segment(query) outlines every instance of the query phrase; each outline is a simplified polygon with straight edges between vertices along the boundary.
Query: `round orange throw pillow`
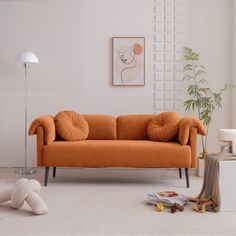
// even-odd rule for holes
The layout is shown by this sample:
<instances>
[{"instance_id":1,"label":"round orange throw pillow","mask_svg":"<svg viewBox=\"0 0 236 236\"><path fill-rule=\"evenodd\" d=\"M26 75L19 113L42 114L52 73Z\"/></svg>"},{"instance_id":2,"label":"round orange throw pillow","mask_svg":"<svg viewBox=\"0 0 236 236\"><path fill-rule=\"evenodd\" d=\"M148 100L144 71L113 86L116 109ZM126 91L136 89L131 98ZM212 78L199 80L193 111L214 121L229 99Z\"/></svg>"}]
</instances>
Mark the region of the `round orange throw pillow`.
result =
<instances>
[{"instance_id":1,"label":"round orange throw pillow","mask_svg":"<svg viewBox=\"0 0 236 236\"><path fill-rule=\"evenodd\" d=\"M149 139L153 140L154 141L160 141L158 142L165 141L169 141L171 140L177 135L179 127L180 117L177 112L163 112L153 117L148 126L147 132Z\"/></svg>"},{"instance_id":2,"label":"round orange throw pillow","mask_svg":"<svg viewBox=\"0 0 236 236\"><path fill-rule=\"evenodd\" d=\"M89 127L87 122L83 116L80 113L72 111L63 111L58 113L55 117L55 122L56 130L60 137L65 140L70 141L76 141L83 140L87 138L89 133Z\"/></svg>"}]
</instances>

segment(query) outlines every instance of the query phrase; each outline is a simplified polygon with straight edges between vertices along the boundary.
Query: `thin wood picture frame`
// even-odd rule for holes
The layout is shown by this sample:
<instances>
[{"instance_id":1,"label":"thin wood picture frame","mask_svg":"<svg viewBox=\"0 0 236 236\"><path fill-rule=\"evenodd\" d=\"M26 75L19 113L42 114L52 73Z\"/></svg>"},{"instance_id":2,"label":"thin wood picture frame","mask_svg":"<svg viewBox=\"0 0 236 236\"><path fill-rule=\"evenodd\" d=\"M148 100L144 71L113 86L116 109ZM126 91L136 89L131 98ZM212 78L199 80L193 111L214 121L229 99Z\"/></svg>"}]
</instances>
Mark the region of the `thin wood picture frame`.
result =
<instances>
[{"instance_id":1,"label":"thin wood picture frame","mask_svg":"<svg viewBox=\"0 0 236 236\"><path fill-rule=\"evenodd\" d=\"M145 79L146 81L145 74L145 37L112 37L112 86L145 86Z\"/></svg>"}]
</instances>

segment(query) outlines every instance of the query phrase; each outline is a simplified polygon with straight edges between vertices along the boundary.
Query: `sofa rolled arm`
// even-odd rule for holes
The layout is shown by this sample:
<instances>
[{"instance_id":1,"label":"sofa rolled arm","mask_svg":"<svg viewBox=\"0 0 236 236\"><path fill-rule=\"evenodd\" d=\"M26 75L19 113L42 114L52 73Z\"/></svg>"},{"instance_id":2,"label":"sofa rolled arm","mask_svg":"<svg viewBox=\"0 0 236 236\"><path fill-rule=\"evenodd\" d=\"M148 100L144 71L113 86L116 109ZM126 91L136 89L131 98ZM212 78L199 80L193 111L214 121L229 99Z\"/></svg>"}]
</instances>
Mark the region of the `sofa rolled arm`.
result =
<instances>
[{"instance_id":1,"label":"sofa rolled arm","mask_svg":"<svg viewBox=\"0 0 236 236\"><path fill-rule=\"evenodd\" d=\"M206 135L206 131L205 127L202 122L194 117L189 116L187 117L183 117L180 122L179 128L179 132L178 137L180 144L185 145L186 145L189 143L190 139L190 132L191 128L196 128L198 134L205 136Z\"/></svg>"},{"instance_id":2,"label":"sofa rolled arm","mask_svg":"<svg viewBox=\"0 0 236 236\"><path fill-rule=\"evenodd\" d=\"M32 122L28 132L28 135L32 135L37 134L37 129L38 127L42 127L44 134L44 142L45 144L49 144L55 141L56 136L56 132L54 120L54 117L50 115L45 115L37 118Z\"/></svg>"}]
</instances>

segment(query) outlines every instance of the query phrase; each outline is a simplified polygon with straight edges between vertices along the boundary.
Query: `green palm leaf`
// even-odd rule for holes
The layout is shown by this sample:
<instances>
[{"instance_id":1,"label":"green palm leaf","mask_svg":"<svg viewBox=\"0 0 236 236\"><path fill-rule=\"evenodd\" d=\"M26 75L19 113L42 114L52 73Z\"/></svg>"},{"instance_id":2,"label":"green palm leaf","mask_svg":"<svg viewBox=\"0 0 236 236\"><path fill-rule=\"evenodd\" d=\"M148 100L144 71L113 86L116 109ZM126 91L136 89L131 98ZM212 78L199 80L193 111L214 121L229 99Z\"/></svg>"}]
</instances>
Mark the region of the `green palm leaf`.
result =
<instances>
[{"instance_id":1,"label":"green palm leaf","mask_svg":"<svg viewBox=\"0 0 236 236\"><path fill-rule=\"evenodd\" d=\"M207 128L207 131L209 126L212 121L212 117L215 110L222 107L222 93L231 89L235 86L231 84L227 84L218 92L214 92L209 88L208 81L202 77L206 72L205 66L198 64L199 58L199 53L195 52L189 47L184 47L183 49L184 53L184 57L186 61L186 65L184 67L184 75L183 79L187 81L188 84L187 89L187 95L190 97L183 103L185 111L196 110L199 118L204 124ZM203 136L201 137L202 143L203 152L201 153L206 153L207 141L207 134L205 140Z\"/></svg>"}]
</instances>

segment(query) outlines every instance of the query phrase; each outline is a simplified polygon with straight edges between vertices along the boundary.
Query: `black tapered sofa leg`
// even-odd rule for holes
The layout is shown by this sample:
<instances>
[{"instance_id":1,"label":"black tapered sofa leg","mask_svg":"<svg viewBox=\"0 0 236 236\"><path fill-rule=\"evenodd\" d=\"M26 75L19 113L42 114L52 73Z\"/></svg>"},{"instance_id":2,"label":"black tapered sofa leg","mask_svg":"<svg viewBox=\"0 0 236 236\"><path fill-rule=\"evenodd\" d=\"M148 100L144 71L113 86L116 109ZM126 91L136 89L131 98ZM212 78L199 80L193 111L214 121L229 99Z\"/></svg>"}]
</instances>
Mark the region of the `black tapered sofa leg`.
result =
<instances>
[{"instance_id":1,"label":"black tapered sofa leg","mask_svg":"<svg viewBox=\"0 0 236 236\"><path fill-rule=\"evenodd\" d=\"M182 178L182 168L179 168L179 178Z\"/></svg>"},{"instance_id":2,"label":"black tapered sofa leg","mask_svg":"<svg viewBox=\"0 0 236 236\"><path fill-rule=\"evenodd\" d=\"M53 167L53 178L57 177L56 176L56 167Z\"/></svg>"},{"instance_id":3,"label":"black tapered sofa leg","mask_svg":"<svg viewBox=\"0 0 236 236\"><path fill-rule=\"evenodd\" d=\"M190 169L186 168L185 168L186 182L187 188L189 188L190 187L189 182L189 171L188 170Z\"/></svg>"},{"instance_id":4,"label":"black tapered sofa leg","mask_svg":"<svg viewBox=\"0 0 236 236\"><path fill-rule=\"evenodd\" d=\"M45 175L44 186L47 186L48 181L49 167L45 167Z\"/></svg>"}]
</instances>

